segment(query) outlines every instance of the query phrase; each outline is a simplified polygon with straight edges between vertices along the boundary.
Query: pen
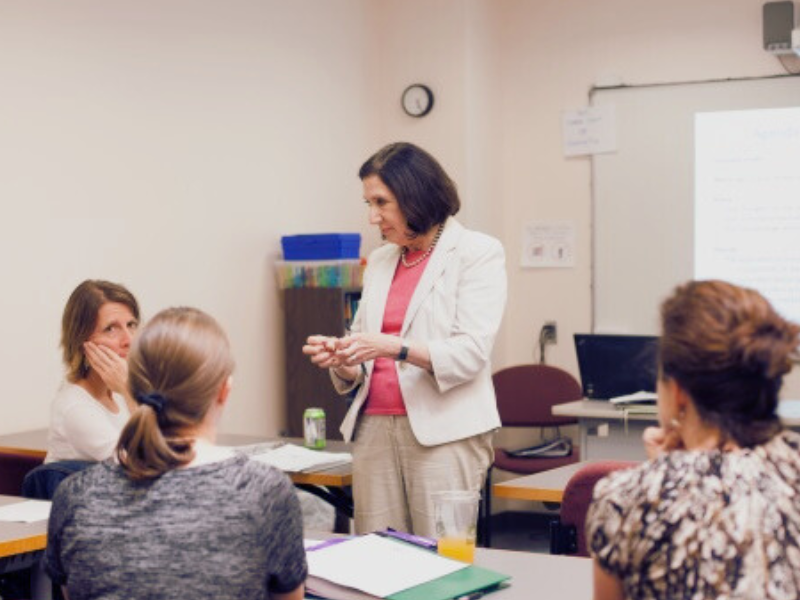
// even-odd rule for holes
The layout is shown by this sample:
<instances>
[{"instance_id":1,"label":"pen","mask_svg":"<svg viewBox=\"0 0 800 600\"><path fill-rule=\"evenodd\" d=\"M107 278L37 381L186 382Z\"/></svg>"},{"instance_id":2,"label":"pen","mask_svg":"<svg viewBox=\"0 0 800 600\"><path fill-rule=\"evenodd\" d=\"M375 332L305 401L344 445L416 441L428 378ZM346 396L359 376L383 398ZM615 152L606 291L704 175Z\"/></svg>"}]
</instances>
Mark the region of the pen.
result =
<instances>
[{"instance_id":1,"label":"pen","mask_svg":"<svg viewBox=\"0 0 800 600\"><path fill-rule=\"evenodd\" d=\"M454 600L477 600L489 593L508 586L508 583L499 582L501 583L493 584L481 590L476 591L471 593L456 597Z\"/></svg>"}]
</instances>

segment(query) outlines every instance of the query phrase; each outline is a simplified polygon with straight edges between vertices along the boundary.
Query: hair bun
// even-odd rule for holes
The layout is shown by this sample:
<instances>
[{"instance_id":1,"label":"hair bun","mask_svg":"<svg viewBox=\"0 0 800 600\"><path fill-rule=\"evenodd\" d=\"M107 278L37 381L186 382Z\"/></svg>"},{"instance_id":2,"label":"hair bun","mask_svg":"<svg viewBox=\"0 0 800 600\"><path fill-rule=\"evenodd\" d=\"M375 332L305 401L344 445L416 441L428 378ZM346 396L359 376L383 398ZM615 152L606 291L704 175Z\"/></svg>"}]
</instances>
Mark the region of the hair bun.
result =
<instances>
[{"instance_id":1,"label":"hair bun","mask_svg":"<svg viewBox=\"0 0 800 600\"><path fill-rule=\"evenodd\" d=\"M781 377L790 371L792 367L792 361L798 345L798 336L800 329L797 325L783 320L770 319L757 323L749 322L741 324L731 332L731 348L734 361L743 368L766 379Z\"/></svg>"}]
</instances>

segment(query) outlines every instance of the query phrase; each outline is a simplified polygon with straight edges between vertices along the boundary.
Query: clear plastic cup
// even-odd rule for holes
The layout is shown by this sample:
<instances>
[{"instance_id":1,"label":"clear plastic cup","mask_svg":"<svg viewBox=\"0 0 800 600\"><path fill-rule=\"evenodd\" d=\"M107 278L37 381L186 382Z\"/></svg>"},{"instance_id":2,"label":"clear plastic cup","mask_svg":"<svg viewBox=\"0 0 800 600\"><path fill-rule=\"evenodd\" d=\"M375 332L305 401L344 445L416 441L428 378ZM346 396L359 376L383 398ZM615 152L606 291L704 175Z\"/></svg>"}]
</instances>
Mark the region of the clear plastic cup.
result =
<instances>
[{"instance_id":1,"label":"clear plastic cup","mask_svg":"<svg viewBox=\"0 0 800 600\"><path fill-rule=\"evenodd\" d=\"M437 534L438 554L469 563L473 563L476 541L477 523L480 495L477 491L446 491L433 493L435 525Z\"/></svg>"}]
</instances>

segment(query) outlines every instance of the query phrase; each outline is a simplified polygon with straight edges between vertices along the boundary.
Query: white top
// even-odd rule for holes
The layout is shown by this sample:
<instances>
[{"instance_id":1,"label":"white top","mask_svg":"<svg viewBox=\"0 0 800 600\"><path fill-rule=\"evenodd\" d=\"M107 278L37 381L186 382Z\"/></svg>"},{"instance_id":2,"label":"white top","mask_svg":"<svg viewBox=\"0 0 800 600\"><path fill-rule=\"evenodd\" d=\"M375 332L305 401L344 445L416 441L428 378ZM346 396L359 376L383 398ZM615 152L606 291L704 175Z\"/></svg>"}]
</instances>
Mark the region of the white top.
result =
<instances>
[{"instance_id":1,"label":"white top","mask_svg":"<svg viewBox=\"0 0 800 600\"><path fill-rule=\"evenodd\" d=\"M499 241L484 234L468 230L452 217L448 221L411 298L400 334L409 341L427 344L434 373L404 362L397 363L398 380L412 430L418 442L426 447L468 438L501 427L492 378L490 357L506 304L507 287L504 249ZM361 299L351 327L352 332L380 332L387 299L400 256L400 247L387 243L373 252L368 259ZM332 370L334 385L341 394L360 386L340 428L346 442L352 440L356 424L369 390L374 361L367 361L354 383L339 379Z\"/></svg>"},{"instance_id":2,"label":"white top","mask_svg":"<svg viewBox=\"0 0 800 600\"><path fill-rule=\"evenodd\" d=\"M119 410L115 415L78 385L64 381L51 406L51 417L48 438L48 450L44 463L65 460L83 460L102 461L112 456L121 431L131 416L123 397L117 394L111 395Z\"/></svg>"}]
</instances>

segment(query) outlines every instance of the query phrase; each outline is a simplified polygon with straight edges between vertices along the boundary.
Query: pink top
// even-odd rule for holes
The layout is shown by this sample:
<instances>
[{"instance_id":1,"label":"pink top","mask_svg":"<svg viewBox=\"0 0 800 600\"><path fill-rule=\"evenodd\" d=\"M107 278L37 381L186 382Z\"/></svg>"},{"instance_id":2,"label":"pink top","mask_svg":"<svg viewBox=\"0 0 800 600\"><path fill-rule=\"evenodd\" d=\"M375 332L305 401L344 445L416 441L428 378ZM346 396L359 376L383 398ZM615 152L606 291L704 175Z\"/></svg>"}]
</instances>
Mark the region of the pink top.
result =
<instances>
[{"instance_id":1,"label":"pink top","mask_svg":"<svg viewBox=\"0 0 800 600\"><path fill-rule=\"evenodd\" d=\"M406 410L399 383L395 360L388 358L376 358L374 363L368 395L364 412L368 415L406 415ZM400 335L403 323L411 298L430 258L430 254L421 263L410 268L405 267L399 260L387 298L381 332L385 334ZM410 263L421 256L424 251L407 252L406 259Z\"/></svg>"}]
</instances>

